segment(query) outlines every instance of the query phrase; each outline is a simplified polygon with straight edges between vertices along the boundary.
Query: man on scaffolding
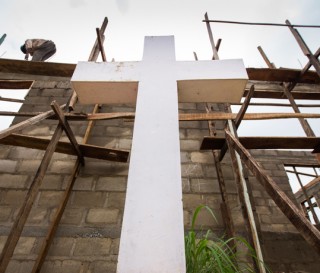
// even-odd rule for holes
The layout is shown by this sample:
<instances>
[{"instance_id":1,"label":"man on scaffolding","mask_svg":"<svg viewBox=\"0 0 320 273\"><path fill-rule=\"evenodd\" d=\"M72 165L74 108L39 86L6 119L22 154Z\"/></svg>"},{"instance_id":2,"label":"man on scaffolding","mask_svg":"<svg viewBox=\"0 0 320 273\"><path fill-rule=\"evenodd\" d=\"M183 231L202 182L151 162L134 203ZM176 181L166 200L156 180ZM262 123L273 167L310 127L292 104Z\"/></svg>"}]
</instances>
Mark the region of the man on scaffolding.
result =
<instances>
[{"instance_id":1,"label":"man on scaffolding","mask_svg":"<svg viewBox=\"0 0 320 273\"><path fill-rule=\"evenodd\" d=\"M29 60L29 55L33 56L32 57L31 61L44 61L51 57L51 56L55 54L56 50L56 48L55 44L51 40L37 39L27 39L24 44L20 47L21 51L25 54L25 60Z\"/></svg>"}]
</instances>

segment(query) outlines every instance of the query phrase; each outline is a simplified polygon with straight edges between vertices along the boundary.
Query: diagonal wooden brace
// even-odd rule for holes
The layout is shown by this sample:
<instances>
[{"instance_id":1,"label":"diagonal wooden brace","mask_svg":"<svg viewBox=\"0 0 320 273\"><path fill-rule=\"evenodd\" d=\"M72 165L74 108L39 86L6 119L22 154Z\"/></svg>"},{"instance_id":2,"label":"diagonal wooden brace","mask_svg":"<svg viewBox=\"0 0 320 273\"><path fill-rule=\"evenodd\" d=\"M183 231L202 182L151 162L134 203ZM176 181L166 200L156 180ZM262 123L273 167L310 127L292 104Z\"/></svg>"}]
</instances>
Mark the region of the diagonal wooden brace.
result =
<instances>
[{"instance_id":1,"label":"diagonal wooden brace","mask_svg":"<svg viewBox=\"0 0 320 273\"><path fill-rule=\"evenodd\" d=\"M26 120L16 124L8 128L1 131L0 132L0 139L4 138L27 127L31 125L33 125L41 121L54 115L54 111L50 110L46 112L45 112L30 118ZM57 107L64 109L66 106L66 104Z\"/></svg>"},{"instance_id":2,"label":"diagonal wooden brace","mask_svg":"<svg viewBox=\"0 0 320 273\"><path fill-rule=\"evenodd\" d=\"M302 213L289 198L280 188L272 178L267 175L261 167L235 137L231 135L230 130L225 130L226 135L226 139L229 146L235 149L240 156L242 160L250 170L256 177L261 184L279 208L286 216L296 228L308 243L315 249L318 254L320 254L320 231L308 221Z\"/></svg>"},{"instance_id":3,"label":"diagonal wooden brace","mask_svg":"<svg viewBox=\"0 0 320 273\"><path fill-rule=\"evenodd\" d=\"M319 76L320 76L320 63L316 56L314 55L308 47L298 31L293 27L289 21L290 20L286 20L286 23L288 26L293 35L301 49L306 57L308 57L310 64L312 64L316 71Z\"/></svg>"},{"instance_id":4,"label":"diagonal wooden brace","mask_svg":"<svg viewBox=\"0 0 320 273\"><path fill-rule=\"evenodd\" d=\"M57 116L58 119L65 132L74 148L77 154L82 165L84 165L84 158L78 144L76 139L69 125L69 124L64 116L63 112L61 111L59 106L56 101L54 101L51 103L51 107Z\"/></svg>"}]
</instances>

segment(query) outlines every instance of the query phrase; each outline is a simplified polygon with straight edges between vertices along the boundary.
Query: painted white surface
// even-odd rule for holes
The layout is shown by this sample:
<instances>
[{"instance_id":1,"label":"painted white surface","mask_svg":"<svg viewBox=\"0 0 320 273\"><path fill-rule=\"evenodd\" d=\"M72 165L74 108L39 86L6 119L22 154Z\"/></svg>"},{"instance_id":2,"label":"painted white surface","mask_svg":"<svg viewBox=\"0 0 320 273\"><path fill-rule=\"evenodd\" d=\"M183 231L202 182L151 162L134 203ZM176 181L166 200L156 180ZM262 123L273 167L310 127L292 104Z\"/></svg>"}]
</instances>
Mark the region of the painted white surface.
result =
<instances>
[{"instance_id":1,"label":"painted white surface","mask_svg":"<svg viewBox=\"0 0 320 273\"><path fill-rule=\"evenodd\" d=\"M170 64L170 71L174 74L178 87L178 96L179 102L222 102L237 103L241 100L248 78L245 67L241 59L236 59L232 60L200 61L177 61L173 60ZM79 62L71 80L72 85L78 96L81 104L91 104L98 103L102 104L115 103L136 103L138 83L143 76L144 70L144 65L140 62L121 62L107 63ZM163 57L159 53L152 62L164 61ZM162 78L160 74L154 84L158 84ZM144 60L146 60L148 53L144 53Z\"/></svg>"},{"instance_id":2,"label":"painted white surface","mask_svg":"<svg viewBox=\"0 0 320 273\"><path fill-rule=\"evenodd\" d=\"M221 102L238 103L242 98L248 78L246 70L242 60L240 59L231 59L233 60L196 61L189 61L177 62L176 64L178 88L178 92L179 102Z\"/></svg>"},{"instance_id":3,"label":"painted white surface","mask_svg":"<svg viewBox=\"0 0 320 273\"><path fill-rule=\"evenodd\" d=\"M137 92L138 88L138 81L140 73L139 62L110 62L112 63L79 62L72 77L71 82L73 89L76 91L80 104L93 104L97 103L101 104L118 103L136 103Z\"/></svg>"},{"instance_id":4,"label":"painted white surface","mask_svg":"<svg viewBox=\"0 0 320 273\"><path fill-rule=\"evenodd\" d=\"M127 192L120 244L117 273L136 273L140 272L149 273L158 272L164 273L185 272L184 239L182 196L178 115L178 108L177 87L174 75L170 68L170 63L175 62L174 51L174 37L146 37L140 78L130 162ZM163 80L158 79L161 74Z\"/></svg>"}]
</instances>

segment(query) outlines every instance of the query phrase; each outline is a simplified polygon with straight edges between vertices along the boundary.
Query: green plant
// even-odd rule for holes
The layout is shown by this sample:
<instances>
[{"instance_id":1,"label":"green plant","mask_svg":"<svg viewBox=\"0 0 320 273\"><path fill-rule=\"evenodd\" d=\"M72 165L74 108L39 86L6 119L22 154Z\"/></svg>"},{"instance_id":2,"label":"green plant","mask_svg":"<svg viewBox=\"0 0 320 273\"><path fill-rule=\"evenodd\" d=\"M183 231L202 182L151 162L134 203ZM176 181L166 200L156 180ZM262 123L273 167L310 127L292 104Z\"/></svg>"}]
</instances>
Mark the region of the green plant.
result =
<instances>
[{"instance_id":1,"label":"green plant","mask_svg":"<svg viewBox=\"0 0 320 273\"><path fill-rule=\"evenodd\" d=\"M216 219L211 209L207 206L202 205L197 207L192 218L191 230L185 235L185 249L187 273L222 273L245 272L254 272L252 265L245 259L241 259L240 257L248 258L249 257L256 259L254 250L244 238L238 237L227 239L223 238L213 238L212 240L213 233L209 230L199 235L195 231L195 223L200 211L204 208L210 213L215 220ZM247 253L241 253L235 251L235 245L243 245Z\"/></svg>"}]
</instances>

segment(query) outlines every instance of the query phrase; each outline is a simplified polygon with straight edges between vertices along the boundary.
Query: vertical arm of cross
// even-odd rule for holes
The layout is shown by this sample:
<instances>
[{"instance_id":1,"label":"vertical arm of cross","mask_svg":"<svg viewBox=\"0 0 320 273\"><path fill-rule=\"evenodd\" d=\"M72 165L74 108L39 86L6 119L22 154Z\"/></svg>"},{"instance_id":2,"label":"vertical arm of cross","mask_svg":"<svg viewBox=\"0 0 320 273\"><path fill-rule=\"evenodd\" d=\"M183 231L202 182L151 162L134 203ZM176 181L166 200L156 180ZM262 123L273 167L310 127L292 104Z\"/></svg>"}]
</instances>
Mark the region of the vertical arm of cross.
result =
<instances>
[{"instance_id":1,"label":"vertical arm of cross","mask_svg":"<svg viewBox=\"0 0 320 273\"><path fill-rule=\"evenodd\" d=\"M175 63L174 41L172 36L166 37L146 37L143 57L143 61L139 65L140 70L139 87L136 108L136 114L129 170L127 191L123 221L118 262L117 273L145 273L168 272L176 273L185 272L184 237L180 156L178 110L178 102Z\"/></svg>"}]
</instances>

